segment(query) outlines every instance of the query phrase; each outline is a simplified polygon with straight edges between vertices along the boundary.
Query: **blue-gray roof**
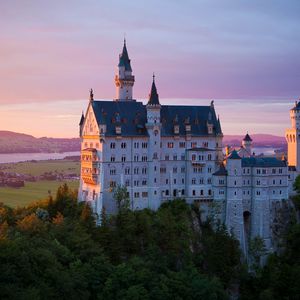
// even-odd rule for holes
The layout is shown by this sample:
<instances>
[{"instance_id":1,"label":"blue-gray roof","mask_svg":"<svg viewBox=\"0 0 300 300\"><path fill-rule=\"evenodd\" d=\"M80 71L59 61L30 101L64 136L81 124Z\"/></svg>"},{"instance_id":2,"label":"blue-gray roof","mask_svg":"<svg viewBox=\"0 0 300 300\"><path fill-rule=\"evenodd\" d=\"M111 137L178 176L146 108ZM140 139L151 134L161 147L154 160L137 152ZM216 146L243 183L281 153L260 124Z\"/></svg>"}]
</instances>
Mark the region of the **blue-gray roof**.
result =
<instances>
[{"instance_id":1,"label":"blue-gray roof","mask_svg":"<svg viewBox=\"0 0 300 300\"><path fill-rule=\"evenodd\" d=\"M263 167L261 168L268 167L286 167L287 165L286 161L282 160L279 160L274 157L252 157L248 158L242 158L242 167Z\"/></svg>"},{"instance_id":2,"label":"blue-gray roof","mask_svg":"<svg viewBox=\"0 0 300 300\"><path fill-rule=\"evenodd\" d=\"M229 155L227 158L228 159L241 159L241 158L238 154L236 150L233 150Z\"/></svg>"},{"instance_id":3,"label":"blue-gray roof","mask_svg":"<svg viewBox=\"0 0 300 300\"><path fill-rule=\"evenodd\" d=\"M157 91L154 79L154 74L153 76L153 80L150 94L149 96L148 105L160 105L159 101L159 97Z\"/></svg>"},{"instance_id":4,"label":"blue-gray roof","mask_svg":"<svg viewBox=\"0 0 300 300\"><path fill-rule=\"evenodd\" d=\"M121 120L121 131L123 136L148 136L145 125L147 121L147 113L146 106L142 102L132 101L100 101L94 100L91 104L93 108L98 124L106 124L106 135L111 136L116 135L115 128L117 119ZM176 120L178 126L179 124L179 135L186 136L185 124L191 124L191 129L190 134L193 136L204 136L208 135L207 124L209 122L213 124L213 135L222 134L220 124L216 117L214 107L210 106L181 106L161 105L161 121L162 123L161 136L174 136L174 120Z\"/></svg>"},{"instance_id":5,"label":"blue-gray roof","mask_svg":"<svg viewBox=\"0 0 300 300\"><path fill-rule=\"evenodd\" d=\"M293 110L300 110L300 101L297 102L296 100L295 105L292 109Z\"/></svg>"},{"instance_id":6,"label":"blue-gray roof","mask_svg":"<svg viewBox=\"0 0 300 300\"><path fill-rule=\"evenodd\" d=\"M214 173L213 174L213 175L218 176L227 176L228 173L223 163L221 163L220 166L219 170L218 170Z\"/></svg>"},{"instance_id":7,"label":"blue-gray roof","mask_svg":"<svg viewBox=\"0 0 300 300\"><path fill-rule=\"evenodd\" d=\"M128 54L125 40L124 39L124 44L123 48L122 53L119 57L119 65L117 66L124 66L126 71L132 71L130 61Z\"/></svg>"}]
</instances>

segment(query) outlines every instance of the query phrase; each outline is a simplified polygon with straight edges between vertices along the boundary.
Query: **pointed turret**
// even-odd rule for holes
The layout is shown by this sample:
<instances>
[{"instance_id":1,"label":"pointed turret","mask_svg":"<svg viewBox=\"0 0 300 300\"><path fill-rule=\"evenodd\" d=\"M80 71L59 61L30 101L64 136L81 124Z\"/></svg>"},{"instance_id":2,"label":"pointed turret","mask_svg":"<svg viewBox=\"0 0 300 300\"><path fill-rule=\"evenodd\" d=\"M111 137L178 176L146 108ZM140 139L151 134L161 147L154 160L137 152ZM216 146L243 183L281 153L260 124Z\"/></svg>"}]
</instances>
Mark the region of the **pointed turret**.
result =
<instances>
[{"instance_id":1,"label":"pointed turret","mask_svg":"<svg viewBox=\"0 0 300 300\"><path fill-rule=\"evenodd\" d=\"M79 127L79 136L81 137L82 136L82 132L84 120L85 120L83 111L82 110L81 120L80 118Z\"/></svg>"},{"instance_id":2,"label":"pointed turret","mask_svg":"<svg viewBox=\"0 0 300 300\"><path fill-rule=\"evenodd\" d=\"M150 94L149 95L149 99L147 105L156 106L160 106L159 99L159 95L158 95L155 83L155 76L153 73L153 80Z\"/></svg>"},{"instance_id":3,"label":"pointed turret","mask_svg":"<svg viewBox=\"0 0 300 300\"><path fill-rule=\"evenodd\" d=\"M119 56L119 60L117 73L115 76L115 81L117 93L116 101L122 100L120 101L127 100L132 100L132 96L133 92L132 91L135 79L133 75L132 74L132 70L126 44L126 40L124 38L124 43L122 52Z\"/></svg>"},{"instance_id":4,"label":"pointed turret","mask_svg":"<svg viewBox=\"0 0 300 300\"><path fill-rule=\"evenodd\" d=\"M123 66L125 67L125 71L129 71L132 72L132 70L129 57L128 54L127 48L126 45L126 39L124 39L124 43L122 52L119 57L119 62L118 67Z\"/></svg>"}]
</instances>

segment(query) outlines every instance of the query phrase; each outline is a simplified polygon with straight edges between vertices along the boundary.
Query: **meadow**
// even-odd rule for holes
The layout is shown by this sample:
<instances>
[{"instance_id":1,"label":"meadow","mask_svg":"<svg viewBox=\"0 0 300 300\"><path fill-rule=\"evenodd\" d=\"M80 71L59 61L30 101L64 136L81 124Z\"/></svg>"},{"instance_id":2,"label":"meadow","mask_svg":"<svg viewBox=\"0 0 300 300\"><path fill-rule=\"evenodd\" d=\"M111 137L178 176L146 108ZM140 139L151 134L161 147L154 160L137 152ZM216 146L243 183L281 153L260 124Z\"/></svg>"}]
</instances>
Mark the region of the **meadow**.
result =
<instances>
[{"instance_id":1,"label":"meadow","mask_svg":"<svg viewBox=\"0 0 300 300\"><path fill-rule=\"evenodd\" d=\"M74 173L79 176L80 172L80 162L67 160L47 160L45 161L30 161L14 163L10 163L0 164L1 171L10 172L14 172L22 174L29 174L34 176L38 176L43 174L46 172L55 172L67 174Z\"/></svg>"},{"instance_id":2,"label":"meadow","mask_svg":"<svg viewBox=\"0 0 300 300\"><path fill-rule=\"evenodd\" d=\"M64 184L64 181L39 181L37 182L25 182L25 187L21 188L17 188L3 187L0 188L0 202L11 207L22 207L28 205L29 203L44 199L48 197L50 192L54 198L57 190L60 185ZM79 181L76 180L72 181L65 181L71 189L78 189Z\"/></svg>"},{"instance_id":3,"label":"meadow","mask_svg":"<svg viewBox=\"0 0 300 300\"><path fill-rule=\"evenodd\" d=\"M0 187L0 202L12 207L25 206L32 202L47 198L50 194L54 197L59 186L66 182L70 188L77 189L79 185L79 180L63 180L61 181L39 180L35 182L25 182L25 186L21 188ZM21 174L29 174L34 176L38 176L49 172L67 175L68 174L73 174L80 175L80 163L76 161L64 160L48 160L46 161L34 161L14 163L0 164L0 171L9 172L13 172Z\"/></svg>"}]
</instances>

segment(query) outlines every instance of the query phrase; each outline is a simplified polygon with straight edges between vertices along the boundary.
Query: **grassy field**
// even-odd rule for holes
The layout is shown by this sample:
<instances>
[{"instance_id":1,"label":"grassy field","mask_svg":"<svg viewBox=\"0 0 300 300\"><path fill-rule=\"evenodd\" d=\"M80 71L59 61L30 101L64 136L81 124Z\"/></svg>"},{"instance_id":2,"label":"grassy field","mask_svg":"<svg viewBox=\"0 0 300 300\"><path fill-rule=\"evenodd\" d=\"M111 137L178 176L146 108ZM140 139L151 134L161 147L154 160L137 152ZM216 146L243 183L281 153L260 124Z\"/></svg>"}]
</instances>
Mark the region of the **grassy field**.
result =
<instances>
[{"instance_id":1,"label":"grassy field","mask_svg":"<svg viewBox=\"0 0 300 300\"><path fill-rule=\"evenodd\" d=\"M47 161L25 162L1 164L0 165L0 170L8 172L14 172L22 174L30 174L36 176L41 175L46 172L55 172L62 173L66 174L75 173L79 176L80 172L80 164L81 163L67 160L45 160Z\"/></svg>"},{"instance_id":2,"label":"grassy field","mask_svg":"<svg viewBox=\"0 0 300 300\"><path fill-rule=\"evenodd\" d=\"M21 206L25 206L30 203L39 200L44 199L48 197L48 191L51 191L52 196L56 197L55 196L58 187L65 182L51 181L40 181L36 182L26 182L24 187L19 189L6 187L4 188L0 188L0 201L9 206L14 207ZM78 189L79 181L69 181L65 183L67 183L70 188L74 189Z\"/></svg>"}]
</instances>

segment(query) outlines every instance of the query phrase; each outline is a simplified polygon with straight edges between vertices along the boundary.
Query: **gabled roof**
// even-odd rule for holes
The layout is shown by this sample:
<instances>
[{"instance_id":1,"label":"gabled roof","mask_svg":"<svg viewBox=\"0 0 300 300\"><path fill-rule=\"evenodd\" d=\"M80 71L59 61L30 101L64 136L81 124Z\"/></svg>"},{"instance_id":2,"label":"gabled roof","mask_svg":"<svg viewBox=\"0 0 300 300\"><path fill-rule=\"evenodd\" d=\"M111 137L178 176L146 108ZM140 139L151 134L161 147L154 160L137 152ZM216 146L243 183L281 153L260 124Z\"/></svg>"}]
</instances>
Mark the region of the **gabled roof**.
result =
<instances>
[{"instance_id":1,"label":"gabled roof","mask_svg":"<svg viewBox=\"0 0 300 300\"><path fill-rule=\"evenodd\" d=\"M229 155L227 158L228 159L241 159L241 158L238 154L236 150L233 150Z\"/></svg>"},{"instance_id":2,"label":"gabled roof","mask_svg":"<svg viewBox=\"0 0 300 300\"><path fill-rule=\"evenodd\" d=\"M244 138L243 141L247 141L252 142L252 140L248 133L247 133Z\"/></svg>"},{"instance_id":3,"label":"gabled roof","mask_svg":"<svg viewBox=\"0 0 300 300\"><path fill-rule=\"evenodd\" d=\"M293 110L300 110L300 101L297 102L296 100L295 105L292 109Z\"/></svg>"},{"instance_id":4,"label":"gabled roof","mask_svg":"<svg viewBox=\"0 0 300 300\"><path fill-rule=\"evenodd\" d=\"M132 71L130 61L128 54L127 48L126 45L126 41L124 38L124 43L122 53L119 57L119 62L118 66L121 67L119 66L124 66L126 71Z\"/></svg>"},{"instance_id":5,"label":"gabled roof","mask_svg":"<svg viewBox=\"0 0 300 300\"><path fill-rule=\"evenodd\" d=\"M150 94L149 95L149 99L147 105L160 105L159 101L159 97L157 91L154 78L154 74L153 76L153 80Z\"/></svg>"},{"instance_id":6,"label":"gabled roof","mask_svg":"<svg viewBox=\"0 0 300 300\"><path fill-rule=\"evenodd\" d=\"M242 158L242 167L286 167L287 165L286 161L280 160L274 157L251 157L247 158Z\"/></svg>"},{"instance_id":7,"label":"gabled roof","mask_svg":"<svg viewBox=\"0 0 300 300\"><path fill-rule=\"evenodd\" d=\"M133 101L102 101L94 100L91 104L98 124L106 124L106 135L111 136L115 136L116 119L120 117L122 130L122 136L148 136L148 135L145 125L147 122L147 106L141 102ZM186 136L185 122L189 117L189 123L191 127L190 135L195 136L208 136L207 121L210 118L213 125L213 135L222 134L219 128L214 108L207 106L180 106L162 105L161 107L160 114L162 126L161 127L161 136L174 136L174 126L173 122L176 117L179 127L179 135Z\"/></svg>"},{"instance_id":8,"label":"gabled roof","mask_svg":"<svg viewBox=\"0 0 300 300\"><path fill-rule=\"evenodd\" d=\"M223 163L221 163L220 166L219 170L214 173L213 174L213 175L218 176L227 176L228 173Z\"/></svg>"}]
</instances>

